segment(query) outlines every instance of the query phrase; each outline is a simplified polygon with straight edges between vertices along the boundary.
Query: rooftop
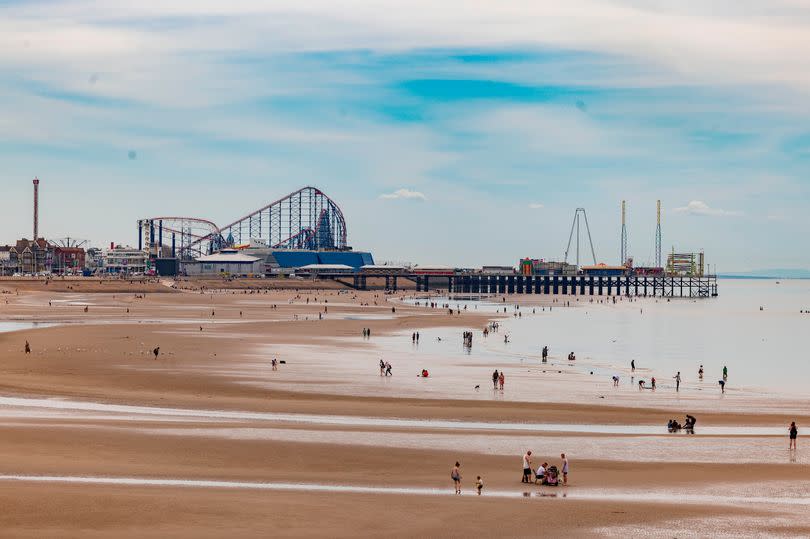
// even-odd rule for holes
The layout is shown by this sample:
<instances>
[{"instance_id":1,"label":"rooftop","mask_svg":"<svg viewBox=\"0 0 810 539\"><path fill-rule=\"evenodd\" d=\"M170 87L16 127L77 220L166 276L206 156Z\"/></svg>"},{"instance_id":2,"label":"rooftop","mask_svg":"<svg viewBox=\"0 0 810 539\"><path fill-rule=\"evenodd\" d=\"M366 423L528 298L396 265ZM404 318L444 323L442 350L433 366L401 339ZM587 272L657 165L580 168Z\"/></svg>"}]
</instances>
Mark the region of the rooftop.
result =
<instances>
[{"instance_id":1,"label":"rooftop","mask_svg":"<svg viewBox=\"0 0 810 539\"><path fill-rule=\"evenodd\" d=\"M196 260L200 262L213 263L252 263L261 260L260 258L233 251L223 252L198 257Z\"/></svg>"}]
</instances>

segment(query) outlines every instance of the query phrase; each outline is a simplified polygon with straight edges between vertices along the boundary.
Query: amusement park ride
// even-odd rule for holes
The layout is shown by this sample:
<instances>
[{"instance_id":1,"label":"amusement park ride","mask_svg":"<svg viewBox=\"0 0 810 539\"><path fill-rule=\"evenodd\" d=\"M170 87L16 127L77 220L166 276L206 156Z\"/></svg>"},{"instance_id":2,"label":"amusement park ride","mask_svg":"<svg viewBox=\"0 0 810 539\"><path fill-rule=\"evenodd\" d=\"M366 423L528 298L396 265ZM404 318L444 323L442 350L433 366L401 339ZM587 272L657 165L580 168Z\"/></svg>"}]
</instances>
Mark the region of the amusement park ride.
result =
<instances>
[{"instance_id":1,"label":"amusement park ride","mask_svg":"<svg viewBox=\"0 0 810 539\"><path fill-rule=\"evenodd\" d=\"M226 247L231 247L257 240L274 249L348 250L346 223L341 209L325 194L315 187L307 186L261 208L221 228L210 220L194 217L167 216L146 218L138 221L139 249L148 250L151 257L161 257L166 250L171 249L171 256L186 260L212 253Z\"/></svg>"}]
</instances>

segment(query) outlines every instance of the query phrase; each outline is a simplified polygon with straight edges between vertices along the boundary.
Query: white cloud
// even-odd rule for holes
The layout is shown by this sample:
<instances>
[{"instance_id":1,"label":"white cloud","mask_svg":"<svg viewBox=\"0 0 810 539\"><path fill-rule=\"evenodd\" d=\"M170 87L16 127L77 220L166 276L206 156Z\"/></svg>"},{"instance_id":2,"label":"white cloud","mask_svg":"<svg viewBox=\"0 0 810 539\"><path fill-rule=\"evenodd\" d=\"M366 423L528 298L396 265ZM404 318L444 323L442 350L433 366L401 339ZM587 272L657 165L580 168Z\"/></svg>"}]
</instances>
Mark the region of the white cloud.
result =
<instances>
[{"instance_id":1,"label":"white cloud","mask_svg":"<svg viewBox=\"0 0 810 539\"><path fill-rule=\"evenodd\" d=\"M684 2L665 7L632 0L572 0L568 2L508 0L493 2L453 0L437 3L431 0L389 1L349 0L308 0L267 2L258 0L180 0L173 2L129 0L106 4L90 0L58 0L51 2L19 2L6 7L0 23L0 65L51 68L63 67L108 73L135 72L145 64L156 64L185 57L184 74L200 61L197 51L274 52L366 49L387 50L440 47L508 47L520 44L530 47L550 47L613 54L640 60L688 81L741 82L786 86L807 91L810 87L805 51L810 47L810 12L804 0L769 0L766 11L756 2L722 2L709 12L698 2ZM198 79L194 78L178 89L191 90ZM163 70L168 76L177 71L170 62ZM172 21L169 25L143 23L163 20Z\"/></svg>"},{"instance_id":2,"label":"white cloud","mask_svg":"<svg viewBox=\"0 0 810 539\"><path fill-rule=\"evenodd\" d=\"M686 206L674 208L673 212L692 215L705 216L738 216L743 214L738 211L731 211L718 208L713 208L704 202L698 200L694 200L689 202Z\"/></svg>"},{"instance_id":3,"label":"white cloud","mask_svg":"<svg viewBox=\"0 0 810 539\"><path fill-rule=\"evenodd\" d=\"M378 198L385 199L405 199L426 200L426 196L422 193L417 191L412 191L408 189L403 188L397 190L392 193L383 194Z\"/></svg>"},{"instance_id":4,"label":"white cloud","mask_svg":"<svg viewBox=\"0 0 810 539\"><path fill-rule=\"evenodd\" d=\"M540 203L531 203L527 206L531 209L540 209L544 208L544 205Z\"/></svg>"}]
</instances>

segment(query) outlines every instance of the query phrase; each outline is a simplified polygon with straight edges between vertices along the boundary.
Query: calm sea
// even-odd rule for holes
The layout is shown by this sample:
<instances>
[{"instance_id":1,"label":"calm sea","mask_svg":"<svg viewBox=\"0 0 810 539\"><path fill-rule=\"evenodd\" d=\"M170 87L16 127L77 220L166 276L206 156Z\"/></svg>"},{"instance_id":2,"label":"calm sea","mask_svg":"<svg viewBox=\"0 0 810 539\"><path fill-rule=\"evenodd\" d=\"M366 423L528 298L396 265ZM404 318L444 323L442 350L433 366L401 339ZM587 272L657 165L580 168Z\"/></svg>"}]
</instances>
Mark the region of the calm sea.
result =
<instances>
[{"instance_id":1,"label":"calm sea","mask_svg":"<svg viewBox=\"0 0 810 539\"><path fill-rule=\"evenodd\" d=\"M810 311L810 280L720 280L719 297L699 300L644 299L632 302L590 303L590 297L560 297L560 302L552 310L531 315L532 307L522 307L522 318L503 320L499 340L507 331L510 336L509 353L533 358L538 357L542 345L548 345L554 358L563 359L573 350L580 364L588 363L605 370L600 374L609 373L610 369L624 369L635 359L639 377L655 376L666 383L680 370L685 383L697 380L698 367L703 364L706 382L716 383L722 376L722 368L727 365L729 371L728 388L810 394L810 315L799 311ZM487 302L463 302L451 299L451 305L468 303L468 308L494 312L497 307ZM515 312L507 297L505 305L510 316ZM562 307L562 301L570 301L573 308ZM491 349L495 343L490 339L486 347Z\"/></svg>"}]
</instances>

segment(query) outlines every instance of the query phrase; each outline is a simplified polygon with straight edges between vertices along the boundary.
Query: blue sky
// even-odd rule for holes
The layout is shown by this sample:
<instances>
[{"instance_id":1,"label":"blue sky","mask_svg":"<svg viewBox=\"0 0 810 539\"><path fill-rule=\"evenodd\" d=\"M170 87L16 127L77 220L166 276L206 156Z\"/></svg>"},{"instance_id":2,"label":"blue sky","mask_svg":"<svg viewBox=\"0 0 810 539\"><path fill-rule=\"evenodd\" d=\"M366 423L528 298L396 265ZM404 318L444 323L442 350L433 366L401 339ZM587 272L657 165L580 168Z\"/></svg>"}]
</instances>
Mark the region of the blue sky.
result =
<instances>
[{"instance_id":1,"label":"blue sky","mask_svg":"<svg viewBox=\"0 0 810 539\"><path fill-rule=\"evenodd\" d=\"M639 264L652 262L656 198L663 200L665 249L704 250L721 272L774 267L810 267L808 241L810 194L810 8L800 0L713 2L711 12L700 2L683 2L672 8L645 1L490 2L297 1L172 2L10 1L0 1L0 170L3 210L0 214L0 244L31 233L31 178L38 176L41 182L41 229L47 237L81 237L98 244L136 242L136 219L166 214L204 217L223 224L304 185L317 185L340 204L347 218L350 243L382 260L468 265L515 263L520 256L562 258L575 207L587 208L599 261L618 262L621 199L628 201L630 251Z\"/></svg>"}]
</instances>

